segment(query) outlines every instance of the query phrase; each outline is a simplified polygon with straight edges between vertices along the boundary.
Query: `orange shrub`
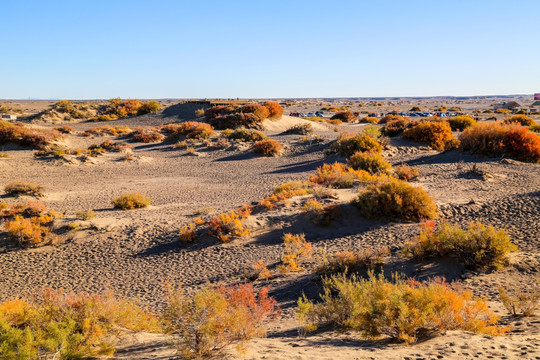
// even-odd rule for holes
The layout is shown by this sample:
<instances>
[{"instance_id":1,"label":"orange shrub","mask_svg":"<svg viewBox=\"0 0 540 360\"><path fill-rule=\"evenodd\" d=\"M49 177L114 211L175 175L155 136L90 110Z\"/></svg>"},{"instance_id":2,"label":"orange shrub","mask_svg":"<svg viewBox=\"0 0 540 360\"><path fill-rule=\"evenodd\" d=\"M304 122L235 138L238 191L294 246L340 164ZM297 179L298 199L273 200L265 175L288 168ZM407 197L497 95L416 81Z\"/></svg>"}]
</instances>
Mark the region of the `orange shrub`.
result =
<instances>
[{"instance_id":1,"label":"orange shrub","mask_svg":"<svg viewBox=\"0 0 540 360\"><path fill-rule=\"evenodd\" d=\"M20 124L14 124L0 120L0 145L11 143L38 149L42 149L43 148L52 142L62 137L61 133L55 130L41 130L28 128Z\"/></svg>"},{"instance_id":2,"label":"orange shrub","mask_svg":"<svg viewBox=\"0 0 540 360\"><path fill-rule=\"evenodd\" d=\"M313 184L334 188L349 188L353 186L354 180L368 181L372 178L367 171L359 170L355 170L346 166L345 164L337 162L333 164L324 164L316 170L316 174L310 175L309 181Z\"/></svg>"},{"instance_id":3,"label":"orange shrub","mask_svg":"<svg viewBox=\"0 0 540 360\"><path fill-rule=\"evenodd\" d=\"M266 107L269 113L269 118L272 119L277 119L281 118L283 113L283 109L279 103L272 101L267 101L262 104Z\"/></svg>"},{"instance_id":4,"label":"orange shrub","mask_svg":"<svg viewBox=\"0 0 540 360\"><path fill-rule=\"evenodd\" d=\"M251 214L247 209L243 211L234 211L232 210L228 213L220 214L207 222L207 230L210 235L215 237L222 242L228 242L235 238L242 237L248 235L250 231L243 223L246 218Z\"/></svg>"},{"instance_id":5,"label":"orange shrub","mask_svg":"<svg viewBox=\"0 0 540 360\"><path fill-rule=\"evenodd\" d=\"M409 181L414 179L418 177L419 175L419 171L415 168L413 168L407 165L406 166L405 164L394 167L394 172L396 177L401 180Z\"/></svg>"},{"instance_id":6,"label":"orange shrub","mask_svg":"<svg viewBox=\"0 0 540 360\"><path fill-rule=\"evenodd\" d=\"M139 129L134 130L131 134L133 141L145 143L152 143L161 141L164 139L164 135L154 130L150 129L143 129L139 128Z\"/></svg>"},{"instance_id":7,"label":"orange shrub","mask_svg":"<svg viewBox=\"0 0 540 360\"><path fill-rule=\"evenodd\" d=\"M213 127L207 123L203 123L195 121L188 121L183 123L177 124L170 124L160 127L161 130L169 134L168 140L178 140L179 134L184 135L188 138L191 138L201 140L206 139L210 137L214 134Z\"/></svg>"},{"instance_id":8,"label":"orange shrub","mask_svg":"<svg viewBox=\"0 0 540 360\"><path fill-rule=\"evenodd\" d=\"M540 161L540 138L535 134L520 126L507 126L496 123L483 123L467 129L460 135L461 147L465 150L469 150L475 153L479 153L493 156L507 154L523 161L536 162Z\"/></svg>"},{"instance_id":9,"label":"orange shrub","mask_svg":"<svg viewBox=\"0 0 540 360\"><path fill-rule=\"evenodd\" d=\"M393 114L389 114L384 116L383 116L380 121L382 123L387 123L392 121L401 120L401 121L405 120L409 121L411 120L407 117L405 117L398 115Z\"/></svg>"},{"instance_id":10,"label":"orange shrub","mask_svg":"<svg viewBox=\"0 0 540 360\"><path fill-rule=\"evenodd\" d=\"M368 116L369 117L364 117L360 119L360 122L365 123L367 123L376 124L380 122L380 119L376 117L372 117Z\"/></svg>"},{"instance_id":11,"label":"orange shrub","mask_svg":"<svg viewBox=\"0 0 540 360\"><path fill-rule=\"evenodd\" d=\"M261 154L265 156L277 156L281 154L283 147L278 141L271 139L264 139L266 140L261 140L254 143L253 147L253 151L256 153Z\"/></svg>"},{"instance_id":12,"label":"orange shrub","mask_svg":"<svg viewBox=\"0 0 540 360\"><path fill-rule=\"evenodd\" d=\"M426 143L434 149L439 151L452 148L456 145L452 135L452 131L450 125L445 122L417 122L403 132L403 137L422 143Z\"/></svg>"},{"instance_id":13,"label":"orange shrub","mask_svg":"<svg viewBox=\"0 0 540 360\"><path fill-rule=\"evenodd\" d=\"M237 112L242 113L249 113L253 114L261 121L269 117L270 113L268 108L262 105L258 104L248 104L243 106L236 110Z\"/></svg>"},{"instance_id":14,"label":"orange shrub","mask_svg":"<svg viewBox=\"0 0 540 360\"><path fill-rule=\"evenodd\" d=\"M312 256L312 245L306 241L304 234L300 234L294 235L290 233L286 233L283 237L285 247L281 261L283 262L277 269L284 273L304 270L299 266L299 261L306 257Z\"/></svg>"},{"instance_id":15,"label":"orange shrub","mask_svg":"<svg viewBox=\"0 0 540 360\"><path fill-rule=\"evenodd\" d=\"M114 127L107 125L99 127L98 127L86 130L83 133L84 136L97 136L110 135L115 136L126 135L132 132L131 128L127 126L116 126Z\"/></svg>"}]
</instances>

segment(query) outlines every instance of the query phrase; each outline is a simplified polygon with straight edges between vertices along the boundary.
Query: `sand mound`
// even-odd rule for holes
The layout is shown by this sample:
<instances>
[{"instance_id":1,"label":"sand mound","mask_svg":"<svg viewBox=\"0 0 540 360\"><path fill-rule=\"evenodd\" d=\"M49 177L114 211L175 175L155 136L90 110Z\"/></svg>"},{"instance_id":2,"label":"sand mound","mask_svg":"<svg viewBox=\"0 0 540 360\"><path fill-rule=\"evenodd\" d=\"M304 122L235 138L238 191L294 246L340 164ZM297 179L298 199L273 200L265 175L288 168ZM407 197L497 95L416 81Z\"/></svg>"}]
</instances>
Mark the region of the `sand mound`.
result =
<instances>
[{"instance_id":1,"label":"sand mound","mask_svg":"<svg viewBox=\"0 0 540 360\"><path fill-rule=\"evenodd\" d=\"M311 124L315 131L328 131L329 126L323 123L320 123L307 120L301 118L284 115L278 120L273 120L267 119L263 121L263 128L267 131L279 133L283 132L296 125L303 124Z\"/></svg>"}]
</instances>

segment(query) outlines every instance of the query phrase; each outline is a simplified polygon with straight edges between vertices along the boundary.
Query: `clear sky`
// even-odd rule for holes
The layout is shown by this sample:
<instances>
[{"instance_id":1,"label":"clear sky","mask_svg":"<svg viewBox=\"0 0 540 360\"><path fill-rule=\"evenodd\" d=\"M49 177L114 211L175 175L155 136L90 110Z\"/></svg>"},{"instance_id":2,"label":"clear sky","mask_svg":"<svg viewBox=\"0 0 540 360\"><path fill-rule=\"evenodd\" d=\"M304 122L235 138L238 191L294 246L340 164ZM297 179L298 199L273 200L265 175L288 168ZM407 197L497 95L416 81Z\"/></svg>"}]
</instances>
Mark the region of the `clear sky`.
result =
<instances>
[{"instance_id":1,"label":"clear sky","mask_svg":"<svg viewBox=\"0 0 540 360\"><path fill-rule=\"evenodd\" d=\"M79 99L122 97L127 98L191 98L240 97L263 98L306 97L351 97L525 94L540 92L540 0L451 0L439 1L393 0L350 1L285 0L143 1L131 0L51 1L0 0L1 25L0 80L0 98L56 98Z\"/></svg>"}]
</instances>

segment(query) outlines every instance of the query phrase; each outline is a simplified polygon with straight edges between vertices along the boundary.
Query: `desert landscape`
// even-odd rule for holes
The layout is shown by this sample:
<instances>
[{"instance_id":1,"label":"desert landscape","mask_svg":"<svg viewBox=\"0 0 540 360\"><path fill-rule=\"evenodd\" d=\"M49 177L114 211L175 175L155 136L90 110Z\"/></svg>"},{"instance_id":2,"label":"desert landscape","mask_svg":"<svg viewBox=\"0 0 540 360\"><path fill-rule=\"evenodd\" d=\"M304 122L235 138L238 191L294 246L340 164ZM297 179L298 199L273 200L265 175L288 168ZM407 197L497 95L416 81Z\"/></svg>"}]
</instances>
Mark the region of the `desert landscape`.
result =
<instances>
[{"instance_id":1,"label":"desert landscape","mask_svg":"<svg viewBox=\"0 0 540 360\"><path fill-rule=\"evenodd\" d=\"M531 95L508 96L353 98L36 100L0 100L0 246L0 357L7 359L62 358L165 359L226 357L247 359L540 359L540 102Z\"/></svg>"}]
</instances>

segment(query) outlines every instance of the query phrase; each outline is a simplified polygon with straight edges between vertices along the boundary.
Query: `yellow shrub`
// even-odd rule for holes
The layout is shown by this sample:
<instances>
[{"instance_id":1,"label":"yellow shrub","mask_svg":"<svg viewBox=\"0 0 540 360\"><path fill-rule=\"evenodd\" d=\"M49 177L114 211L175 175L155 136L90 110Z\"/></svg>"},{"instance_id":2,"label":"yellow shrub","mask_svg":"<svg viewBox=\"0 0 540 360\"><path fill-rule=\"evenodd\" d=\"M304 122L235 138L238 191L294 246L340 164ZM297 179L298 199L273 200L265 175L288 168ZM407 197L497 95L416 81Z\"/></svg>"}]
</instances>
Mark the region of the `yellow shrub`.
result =
<instances>
[{"instance_id":1,"label":"yellow shrub","mask_svg":"<svg viewBox=\"0 0 540 360\"><path fill-rule=\"evenodd\" d=\"M392 167L380 154L373 152L357 152L352 155L348 160L348 165L355 170L361 170L366 171L371 174L388 173Z\"/></svg>"},{"instance_id":2,"label":"yellow shrub","mask_svg":"<svg viewBox=\"0 0 540 360\"><path fill-rule=\"evenodd\" d=\"M283 263L277 267L280 271L285 273L299 271L303 270L299 265L298 261L305 257L308 257L312 255L312 245L305 240L304 234L299 234L295 235L288 233L283 236L285 247L281 261Z\"/></svg>"},{"instance_id":3,"label":"yellow shrub","mask_svg":"<svg viewBox=\"0 0 540 360\"><path fill-rule=\"evenodd\" d=\"M113 207L124 210L128 210L142 208L147 207L151 202L150 198L143 194L139 193L126 193L112 200Z\"/></svg>"},{"instance_id":4,"label":"yellow shrub","mask_svg":"<svg viewBox=\"0 0 540 360\"><path fill-rule=\"evenodd\" d=\"M440 151L453 148L458 144L457 140L453 139L451 127L447 122L418 122L403 131L403 137L422 143L428 144L430 146L434 149Z\"/></svg>"},{"instance_id":5,"label":"yellow shrub","mask_svg":"<svg viewBox=\"0 0 540 360\"><path fill-rule=\"evenodd\" d=\"M313 184L334 188L349 188L353 186L355 180L365 181L369 181L373 178L368 172L361 170L355 170L348 167L344 164L337 162L333 164L324 164L316 170L316 174L310 176L309 181Z\"/></svg>"},{"instance_id":6,"label":"yellow shrub","mask_svg":"<svg viewBox=\"0 0 540 360\"><path fill-rule=\"evenodd\" d=\"M220 214L207 222L207 229L209 234L216 237L220 242L227 242L235 238L246 236L250 233L249 229L244 226L243 221L251 214L246 209L244 212L231 210L229 213Z\"/></svg>"},{"instance_id":7,"label":"yellow shrub","mask_svg":"<svg viewBox=\"0 0 540 360\"><path fill-rule=\"evenodd\" d=\"M397 276L391 281L386 280L382 275L376 276L371 272L366 280L355 276L348 278L344 275L336 275L324 280L320 303L314 303L305 297L299 299L297 315L306 330L311 331L320 326L330 326L357 331L366 339L374 339L384 336L408 343L414 343L420 338L430 336L450 330L459 329L493 336L502 334L509 329L497 326L498 317L488 308L486 301L473 297L472 292L452 287L442 281L433 281L422 283L411 280L407 281Z\"/></svg>"}]
</instances>

